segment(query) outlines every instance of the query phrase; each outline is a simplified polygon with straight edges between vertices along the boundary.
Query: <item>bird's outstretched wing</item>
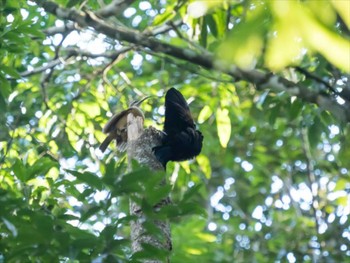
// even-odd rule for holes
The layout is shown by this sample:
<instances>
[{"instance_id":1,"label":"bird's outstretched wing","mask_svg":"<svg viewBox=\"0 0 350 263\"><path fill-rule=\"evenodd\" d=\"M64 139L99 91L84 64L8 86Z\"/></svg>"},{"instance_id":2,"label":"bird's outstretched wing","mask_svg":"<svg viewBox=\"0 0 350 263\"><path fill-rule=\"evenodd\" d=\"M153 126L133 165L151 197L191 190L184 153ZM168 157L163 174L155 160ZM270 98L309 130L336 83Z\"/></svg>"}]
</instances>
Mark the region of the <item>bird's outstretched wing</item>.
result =
<instances>
[{"instance_id":1,"label":"bird's outstretched wing","mask_svg":"<svg viewBox=\"0 0 350 263\"><path fill-rule=\"evenodd\" d=\"M188 104L181 93L174 88L170 88L166 94L165 99L165 116L164 131L167 135L171 135L175 134L184 130L188 127L195 127Z\"/></svg>"}]
</instances>

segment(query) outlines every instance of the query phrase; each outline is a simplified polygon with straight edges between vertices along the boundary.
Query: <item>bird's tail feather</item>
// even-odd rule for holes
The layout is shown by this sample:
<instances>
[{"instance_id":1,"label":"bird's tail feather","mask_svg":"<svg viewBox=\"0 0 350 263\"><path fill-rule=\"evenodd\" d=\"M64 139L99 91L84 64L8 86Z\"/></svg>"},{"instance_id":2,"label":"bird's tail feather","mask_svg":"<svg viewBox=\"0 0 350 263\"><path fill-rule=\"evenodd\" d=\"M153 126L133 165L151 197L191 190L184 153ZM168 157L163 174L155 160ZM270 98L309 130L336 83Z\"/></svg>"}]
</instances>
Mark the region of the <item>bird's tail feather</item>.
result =
<instances>
[{"instance_id":1,"label":"bird's tail feather","mask_svg":"<svg viewBox=\"0 0 350 263\"><path fill-rule=\"evenodd\" d=\"M101 144L99 147L99 148L103 153L107 148L109 144L110 144L113 139L113 136L110 135L109 134Z\"/></svg>"}]
</instances>

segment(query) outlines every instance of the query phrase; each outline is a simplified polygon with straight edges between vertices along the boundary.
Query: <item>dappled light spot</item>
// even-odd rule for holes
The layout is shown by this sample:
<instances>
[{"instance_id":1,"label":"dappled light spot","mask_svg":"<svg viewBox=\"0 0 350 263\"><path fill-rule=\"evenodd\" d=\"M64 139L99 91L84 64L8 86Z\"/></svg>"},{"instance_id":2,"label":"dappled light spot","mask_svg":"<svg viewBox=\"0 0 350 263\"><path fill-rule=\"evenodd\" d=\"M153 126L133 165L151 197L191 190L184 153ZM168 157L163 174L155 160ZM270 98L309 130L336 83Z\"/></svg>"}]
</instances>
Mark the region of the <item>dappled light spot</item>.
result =
<instances>
[{"instance_id":1,"label":"dappled light spot","mask_svg":"<svg viewBox=\"0 0 350 263\"><path fill-rule=\"evenodd\" d=\"M132 7L128 7L124 12L125 13L123 13L126 18L130 18L132 16L136 13L136 9Z\"/></svg>"},{"instance_id":2,"label":"dappled light spot","mask_svg":"<svg viewBox=\"0 0 350 263\"><path fill-rule=\"evenodd\" d=\"M252 214L252 217L259 220L263 217L263 210L262 206L257 206L254 210Z\"/></svg>"},{"instance_id":3,"label":"dappled light spot","mask_svg":"<svg viewBox=\"0 0 350 263\"><path fill-rule=\"evenodd\" d=\"M243 161L241 164L241 167L247 172L248 172L252 171L253 167L253 165L247 161Z\"/></svg>"},{"instance_id":4,"label":"dappled light spot","mask_svg":"<svg viewBox=\"0 0 350 263\"><path fill-rule=\"evenodd\" d=\"M208 225L208 230L211 231L215 231L217 228L217 224L213 222L210 222Z\"/></svg>"}]
</instances>

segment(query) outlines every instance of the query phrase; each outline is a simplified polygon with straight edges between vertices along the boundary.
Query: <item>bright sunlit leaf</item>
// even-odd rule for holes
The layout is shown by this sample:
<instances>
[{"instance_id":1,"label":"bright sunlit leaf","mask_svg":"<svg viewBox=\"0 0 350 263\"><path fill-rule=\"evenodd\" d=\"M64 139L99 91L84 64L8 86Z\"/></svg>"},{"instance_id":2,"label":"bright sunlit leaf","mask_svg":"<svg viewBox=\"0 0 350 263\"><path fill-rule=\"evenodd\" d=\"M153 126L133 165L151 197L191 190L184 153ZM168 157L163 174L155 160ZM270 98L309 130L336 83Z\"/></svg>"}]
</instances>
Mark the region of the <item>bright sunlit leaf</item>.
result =
<instances>
[{"instance_id":1,"label":"bright sunlit leaf","mask_svg":"<svg viewBox=\"0 0 350 263\"><path fill-rule=\"evenodd\" d=\"M345 196L342 196L338 198L337 198L335 202L339 205L343 206L344 207L348 207L349 205L349 197L347 195L343 195Z\"/></svg>"},{"instance_id":2,"label":"bright sunlit leaf","mask_svg":"<svg viewBox=\"0 0 350 263\"><path fill-rule=\"evenodd\" d=\"M329 30L328 28L324 27L313 17L308 17L305 11L304 20L304 25L300 25L303 31L303 36L309 45L319 52L328 60L336 66L347 72L350 72L350 41Z\"/></svg>"},{"instance_id":3,"label":"bright sunlit leaf","mask_svg":"<svg viewBox=\"0 0 350 263\"><path fill-rule=\"evenodd\" d=\"M85 113L88 117L93 118L100 115L101 114L100 105L99 105L96 103L84 103L86 104L80 103L82 104L79 104L78 108Z\"/></svg>"},{"instance_id":4,"label":"bright sunlit leaf","mask_svg":"<svg viewBox=\"0 0 350 263\"><path fill-rule=\"evenodd\" d=\"M224 109L218 108L216 112L217 130L220 143L223 148L226 148L230 138L231 132L231 122L228 109Z\"/></svg>"},{"instance_id":5,"label":"bright sunlit leaf","mask_svg":"<svg viewBox=\"0 0 350 263\"><path fill-rule=\"evenodd\" d=\"M336 184L335 189L334 187L334 191L341 191L346 189L346 183L347 185L349 181L342 178L340 178Z\"/></svg>"},{"instance_id":6,"label":"bright sunlit leaf","mask_svg":"<svg viewBox=\"0 0 350 263\"><path fill-rule=\"evenodd\" d=\"M187 248L186 251L190 254L197 255L201 255L203 252L201 250L193 248Z\"/></svg>"},{"instance_id":7,"label":"bright sunlit leaf","mask_svg":"<svg viewBox=\"0 0 350 263\"><path fill-rule=\"evenodd\" d=\"M217 240L216 236L212 235L213 234L203 233L197 233L197 236L201 239L207 242L215 242Z\"/></svg>"},{"instance_id":8,"label":"bright sunlit leaf","mask_svg":"<svg viewBox=\"0 0 350 263\"><path fill-rule=\"evenodd\" d=\"M268 67L274 70L280 70L291 64L299 61L303 58L302 49L304 47L310 50L310 52L314 50L319 52L328 60L336 66L347 72L350 72L350 41L336 34L318 20L311 11L317 12L314 6L308 7L296 1L271 1L272 10L276 20L275 28L268 47L266 57L266 63ZM332 11L330 8L330 14L327 20L333 21ZM325 10L324 7L319 10Z\"/></svg>"},{"instance_id":9,"label":"bright sunlit leaf","mask_svg":"<svg viewBox=\"0 0 350 263\"><path fill-rule=\"evenodd\" d=\"M243 68L251 68L255 66L257 59L260 55L262 51L263 45L263 34L266 29L266 25L265 21L268 16L265 10L257 8L252 11L249 17L245 23L237 24L231 31L226 41L223 42L219 47L217 53L218 58L222 61L235 64Z\"/></svg>"},{"instance_id":10,"label":"bright sunlit leaf","mask_svg":"<svg viewBox=\"0 0 350 263\"><path fill-rule=\"evenodd\" d=\"M181 162L180 164L183 169L184 169L187 174L190 174L191 172L191 170L188 162Z\"/></svg>"},{"instance_id":11,"label":"bright sunlit leaf","mask_svg":"<svg viewBox=\"0 0 350 263\"><path fill-rule=\"evenodd\" d=\"M176 12L174 12L174 7L172 6L168 6L166 10L161 14L157 15L154 20L153 23L154 26L157 26L165 22L171 20L174 16L175 18Z\"/></svg>"},{"instance_id":12,"label":"bright sunlit leaf","mask_svg":"<svg viewBox=\"0 0 350 263\"><path fill-rule=\"evenodd\" d=\"M211 170L210 161L208 157L204 155L200 155L196 157L196 159L201 169L205 175L207 179L210 179L211 177Z\"/></svg>"},{"instance_id":13,"label":"bright sunlit leaf","mask_svg":"<svg viewBox=\"0 0 350 263\"><path fill-rule=\"evenodd\" d=\"M198 118L198 123L201 124L205 122L212 114L213 113L211 108L207 105L205 105L200 112Z\"/></svg>"},{"instance_id":14,"label":"bright sunlit leaf","mask_svg":"<svg viewBox=\"0 0 350 263\"><path fill-rule=\"evenodd\" d=\"M350 1L348 1L332 0L331 2L336 10L342 18L346 24L349 29L350 29Z\"/></svg>"},{"instance_id":15,"label":"bright sunlit leaf","mask_svg":"<svg viewBox=\"0 0 350 263\"><path fill-rule=\"evenodd\" d=\"M275 70L280 70L293 63L301 60L302 56L302 44L299 32L294 26L290 26L290 22L282 21L276 25L276 36L272 37L269 43L266 54L266 64L270 69Z\"/></svg>"}]
</instances>

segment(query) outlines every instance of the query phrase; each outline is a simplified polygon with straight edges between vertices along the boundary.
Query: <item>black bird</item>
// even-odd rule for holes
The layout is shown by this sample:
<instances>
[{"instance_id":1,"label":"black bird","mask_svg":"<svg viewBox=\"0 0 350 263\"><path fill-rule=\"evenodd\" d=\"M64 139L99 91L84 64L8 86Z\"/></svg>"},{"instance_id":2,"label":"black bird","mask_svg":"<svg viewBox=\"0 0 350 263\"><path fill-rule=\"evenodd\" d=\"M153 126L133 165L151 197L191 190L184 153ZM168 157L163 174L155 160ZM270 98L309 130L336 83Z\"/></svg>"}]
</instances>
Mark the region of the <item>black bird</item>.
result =
<instances>
[{"instance_id":1,"label":"black bird","mask_svg":"<svg viewBox=\"0 0 350 263\"><path fill-rule=\"evenodd\" d=\"M168 161L182 161L190 159L196 156L201 152L203 137L202 133L196 129L188 104L181 93L173 87L166 93L165 100L165 115L164 132L165 134L162 140L162 144L153 148L156 157L163 166L165 168Z\"/></svg>"}]
</instances>

